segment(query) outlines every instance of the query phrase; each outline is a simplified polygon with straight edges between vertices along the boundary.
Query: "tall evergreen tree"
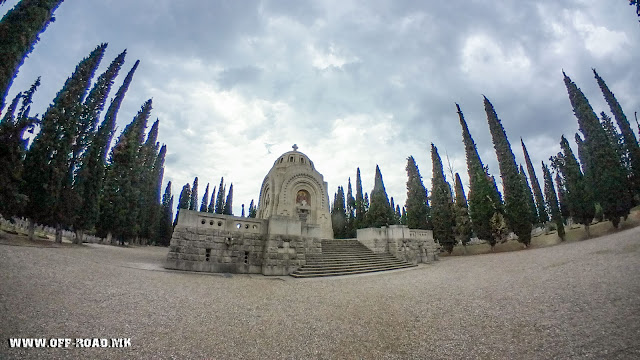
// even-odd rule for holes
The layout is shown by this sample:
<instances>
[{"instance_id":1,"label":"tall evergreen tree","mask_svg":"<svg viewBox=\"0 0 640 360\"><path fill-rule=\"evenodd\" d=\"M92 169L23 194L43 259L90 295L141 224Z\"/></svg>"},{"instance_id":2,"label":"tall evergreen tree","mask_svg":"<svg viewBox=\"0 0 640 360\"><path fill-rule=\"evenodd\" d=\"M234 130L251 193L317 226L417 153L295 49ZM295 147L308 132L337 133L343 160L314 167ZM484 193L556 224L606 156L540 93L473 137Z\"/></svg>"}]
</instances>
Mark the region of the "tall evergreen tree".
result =
<instances>
[{"instance_id":1,"label":"tall evergreen tree","mask_svg":"<svg viewBox=\"0 0 640 360\"><path fill-rule=\"evenodd\" d=\"M403 225L407 225L406 216L406 210L404 206L402 209L401 216L400 224L401 223Z\"/></svg>"},{"instance_id":2,"label":"tall evergreen tree","mask_svg":"<svg viewBox=\"0 0 640 360\"><path fill-rule=\"evenodd\" d=\"M376 172L373 191L371 192L369 209L366 216L368 226L375 227L388 226L394 224L394 210L391 209L388 196L385 189L381 173L379 166L376 165Z\"/></svg>"},{"instance_id":3,"label":"tall evergreen tree","mask_svg":"<svg viewBox=\"0 0 640 360\"><path fill-rule=\"evenodd\" d=\"M140 203L141 194L145 190L140 181L140 175L142 163L140 156L140 150L143 145L147 123L152 107L152 102L150 98L143 105L132 121L123 131L111 151L109 164L106 171L104 193L101 204L101 212L100 225L104 232L111 232L123 245L126 240L133 240L139 235L141 228L139 221Z\"/></svg>"},{"instance_id":4,"label":"tall evergreen tree","mask_svg":"<svg viewBox=\"0 0 640 360\"><path fill-rule=\"evenodd\" d=\"M455 236L454 232L455 224L455 216L451 194L450 186L444 176L442 163L436 147L431 143L431 153L433 166L432 175L432 185L431 196L432 200L431 207L433 227L433 233L434 239L440 243L447 252L451 253L455 244Z\"/></svg>"},{"instance_id":5,"label":"tall evergreen tree","mask_svg":"<svg viewBox=\"0 0 640 360\"><path fill-rule=\"evenodd\" d=\"M529 177L531 182L531 186L534 196L537 209L537 219L539 224L543 224L550 220L546 210L545 203L540 185L539 183L527 149L521 137L521 143Z\"/></svg>"},{"instance_id":6,"label":"tall evergreen tree","mask_svg":"<svg viewBox=\"0 0 640 360\"><path fill-rule=\"evenodd\" d=\"M606 133L607 139L613 148L621 162L623 163L624 167L627 172L631 171L630 165L626 160L626 153L624 144L624 140L622 136L618 131L615 126L612 119L603 111L600 114L600 118L601 124Z\"/></svg>"},{"instance_id":7,"label":"tall evergreen tree","mask_svg":"<svg viewBox=\"0 0 640 360\"><path fill-rule=\"evenodd\" d=\"M160 235L158 232L158 222L160 221L163 211L163 204L160 196L164 173L164 165L166 154L166 145L163 144L154 162L152 173L152 180L150 183L149 194L149 203L147 206L150 212L147 226L148 239L153 242L156 242ZM141 211L145 211L144 207Z\"/></svg>"},{"instance_id":8,"label":"tall evergreen tree","mask_svg":"<svg viewBox=\"0 0 640 360\"><path fill-rule=\"evenodd\" d=\"M357 234L355 225L355 221L356 201L353 195L352 186L350 180L350 176L348 179L348 185L346 201L347 224L348 238L355 238Z\"/></svg>"},{"instance_id":9,"label":"tall evergreen tree","mask_svg":"<svg viewBox=\"0 0 640 360\"><path fill-rule=\"evenodd\" d=\"M35 44L39 40L39 36L54 19L53 14L63 0L22 0L12 9L8 11L0 21L0 110L4 109L5 99L9 89L19 70L25 59L32 50Z\"/></svg>"},{"instance_id":10,"label":"tall evergreen tree","mask_svg":"<svg viewBox=\"0 0 640 360\"><path fill-rule=\"evenodd\" d=\"M356 185L355 210L355 225L356 229L362 228L366 227L366 221L365 216L366 212L363 194L362 184L361 179L360 170L361 169L357 168Z\"/></svg>"},{"instance_id":11,"label":"tall evergreen tree","mask_svg":"<svg viewBox=\"0 0 640 360\"><path fill-rule=\"evenodd\" d=\"M213 213L215 212L216 200L216 187L214 186L213 190L211 193L210 201L206 212Z\"/></svg>"},{"instance_id":12,"label":"tall evergreen tree","mask_svg":"<svg viewBox=\"0 0 640 360\"><path fill-rule=\"evenodd\" d=\"M229 187L229 190L226 199L225 204L224 202L223 214L228 215L233 215L232 200L233 202L233 184L231 183Z\"/></svg>"},{"instance_id":13,"label":"tall evergreen tree","mask_svg":"<svg viewBox=\"0 0 640 360\"><path fill-rule=\"evenodd\" d=\"M631 175L630 184L635 194L640 195L640 147L636 137L631 128L630 124L619 103L602 78L598 74L595 69L593 69L594 75L600 87L605 99L609 106L615 118L623 139L623 147L625 155L628 159L631 171Z\"/></svg>"},{"instance_id":14,"label":"tall evergreen tree","mask_svg":"<svg viewBox=\"0 0 640 360\"><path fill-rule=\"evenodd\" d=\"M242 204L241 207L241 217L243 217L244 219L245 215L245 204Z\"/></svg>"},{"instance_id":15,"label":"tall evergreen tree","mask_svg":"<svg viewBox=\"0 0 640 360\"><path fill-rule=\"evenodd\" d=\"M162 178L158 184L158 171L163 172L164 158L165 154L162 155L162 163L159 169L153 169L159 156L159 144L157 140L159 128L159 120L156 120L153 124L147 135L147 139L140 147L137 161L138 167L138 177L137 182L140 194L137 213L139 230L138 234L140 238L148 240L152 237L155 226L153 224L159 216L160 206L159 194L161 190ZM164 151L167 151L165 146Z\"/></svg>"},{"instance_id":16,"label":"tall evergreen tree","mask_svg":"<svg viewBox=\"0 0 640 360\"><path fill-rule=\"evenodd\" d=\"M565 189L563 196L565 199L571 216L576 223L583 224L588 235L589 233L589 227L595 215L595 204L593 198L593 193L589 189L577 160L566 138L562 135L560 143L563 152L552 158L552 165L562 177L562 182Z\"/></svg>"},{"instance_id":17,"label":"tall evergreen tree","mask_svg":"<svg viewBox=\"0 0 640 360\"><path fill-rule=\"evenodd\" d=\"M454 207L456 235L464 246L471 240L472 234L471 220L469 216L467 200L465 195L463 186L459 174L455 173L455 200Z\"/></svg>"},{"instance_id":18,"label":"tall evergreen tree","mask_svg":"<svg viewBox=\"0 0 640 360\"><path fill-rule=\"evenodd\" d=\"M166 186L165 191L162 198L162 211L160 219L158 223L158 228L156 232L157 236L157 243L163 246L169 246L173 231L172 220L173 222L173 197L171 194L171 181L169 181Z\"/></svg>"},{"instance_id":19,"label":"tall evergreen tree","mask_svg":"<svg viewBox=\"0 0 640 360\"><path fill-rule=\"evenodd\" d=\"M340 185L335 195L331 211L331 215L334 238L339 239L348 238L347 227L347 222L345 200L344 191Z\"/></svg>"},{"instance_id":20,"label":"tall evergreen tree","mask_svg":"<svg viewBox=\"0 0 640 360\"><path fill-rule=\"evenodd\" d=\"M200 209L199 211L202 212L207 212L207 206L209 198L209 184L208 182L201 202Z\"/></svg>"},{"instance_id":21,"label":"tall evergreen tree","mask_svg":"<svg viewBox=\"0 0 640 360\"><path fill-rule=\"evenodd\" d=\"M405 205L406 213L406 220L407 226L411 229L429 229L431 228L429 220L429 207L427 191L424 185L417 165L412 155L407 158L407 163L406 168L408 180L407 181L407 197Z\"/></svg>"},{"instance_id":22,"label":"tall evergreen tree","mask_svg":"<svg viewBox=\"0 0 640 360\"><path fill-rule=\"evenodd\" d=\"M224 206L225 187L223 178L222 176L218 189L218 193L216 201L215 209L215 213L218 214L223 214Z\"/></svg>"},{"instance_id":23,"label":"tall evergreen tree","mask_svg":"<svg viewBox=\"0 0 640 360\"><path fill-rule=\"evenodd\" d=\"M481 239L489 241L492 246L495 244L491 228L491 219L493 216L496 208L500 209L500 197L495 186L492 183L488 171L484 166L477 151L476 145L472 138L462 112L458 104L456 104L457 111L462 129L463 141L465 148L467 166L470 184L469 194L468 195L469 211L473 229L476 236Z\"/></svg>"},{"instance_id":24,"label":"tall evergreen tree","mask_svg":"<svg viewBox=\"0 0 640 360\"><path fill-rule=\"evenodd\" d=\"M114 134L117 114L127 90L131 82L138 65L139 61L136 62L127 75L108 108L103 121L97 131L93 136L88 148L82 157L81 165L75 186L77 192L82 200L75 219L74 226L78 233L76 237L77 241L82 241L82 235L83 231L93 228L99 219L100 203L100 195L103 188L107 153Z\"/></svg>"},{"instance_id":25,"label":"tall evergreen tree","mask_svg":"<svg viewBox=\"0 0 640 360\"><path fill-rule=\"evenodd\" d=\"M257 209L255 205L254 204L254 200L252 199L249 206L249 212L248 217L251 218L255 218L257 214Z\"/></svg>"},{"instance_id":26,"label":"tall evergreen tree","mask_svg":"<svg viewBox=\"0 0 640 360\"><path fill-rule=\"evenodd\" d=\"M189 210L192 210L197 211L198 209L198 177L195 177L194 180L192 187L190 203L190 207Z\"/></svg>"},{"instance_id":27,"label":"tall evergreen tree","mask_svg":"<svg viewBox=\"0 0 640 360\"><path fill-rule=\"evenodd\" d=\"M564 225L558 204L556 194L550 172L547 166L542 162L544 181L545 196L548 208L551 215L551 221L555 222L557 229L558 235L564 242L565 234Z\"/></svg>"},{"instance_id":28,"label":"tall evergreen tree","mask_svg":"<svg viewBox=\"0 0 640 360\"><path fill-rule=\"evenodd\" d=\"M526 200L526 195L525 188L518 170L512 150L501 122L498 118L493 106L485 96L484 99L484 104L495 150L498 160L502 181L505 207L505 218L509 226L518 237L518 241L522 243L526 246L530 245L532 228L531 217L531 209Z\"/></svg>"},{"instance_id":29,"label":"tall evergreen tree","mask_svg":"<svg viewBox=\"0 0 640 360\"><path fill-rule=\"evenodd\" d=\"M537 208L535 203L533 194L526 174L522 165L520 165L520 172L522 179L522 181L525 187L525 194L527 198L527 203L529 204L531 217L530 221L534 224L540 223L537 217Z\"/></svg>"},{"instance_id":30,"label":"tall evergreen tree","mask_svg":"<svg viewBox=\"0 0 640 360\"><path fill-rule=\"evenodd\" d=\"M606 134L585 95L567 75L563 73L565 83L574 112L579 124L579 128L584 137L584 147L589 159L587 165L588 180L595 196L595 200L602 206L604 216L611 221L614 227L618 227L621 217L628 215L632 206L626 174L614 150L609 144Z\"/></svg>"},{"instance_id":31,"label":"tall evergreen tree","mask_svg":"<svg viewBox=\"0 0 640 360\"><path fill-rule=\"evenodd\" d=\"M20 213L27 202L27 197L23 192L24 185L23 178L23 162L26 151L26 141L23 137L26 131L32 132L34 127L38 120L37 115L33 117L29 115L33 95L40 83L40 78L38 78L28 91L19 93L15 98L5 113L5 115L0 123L0 214L7 218ZM21 107L16 117L14 118L16 107L21 100Z\"/></svg>"},{"instance_id":32,"label":"tall evergreen tree","mask_svg":"<svg viewBox=\"0 0 640 360\"><path fill-rule=\"evenodd\" d=\"M559 173L556 173L555 178L555 183L557 190L557 198L559 205L560 211L563 221L563 222L570 217L570 213L566 198L567 198L564 184Z\"/></svg>"},{"instance_id":33,"label":"tall evergreen tree","mask_svg":"<svg viewBox=\"0 0 640 360\"><path fill-rule=\"evenodd\" d=\"M26 214L31 222L29 237L33 237L32 225L34 221L52 225L56 225L57 231L56 241L61 242L61 223L67 214L63 210L61 199L63 185L69 181L68 160L71 153L77 129L77 118L82 108L82 101L87 91L95 71L98 66L106 48L106 44L101 44L79 63L74 72L57 95L43 116L40 124L41 128L26 156L24 165L25 193L29 197L29 202L26 208Z\"/></svg>"},{"instance_id":34,"label":"tall evergreen tree","mask_svg":"<svg viewBox=\"0 0 640 360\"><path fill-rule=\"evenodd\" d=\"M188 210L190 206L191 196L191 188L189 183L188 183L183 186L183 187L180 194L177 207L176 216L173 225L174 228L177 225L179 217L180 209L183 209Z\"/></svg>"}]
</instances>

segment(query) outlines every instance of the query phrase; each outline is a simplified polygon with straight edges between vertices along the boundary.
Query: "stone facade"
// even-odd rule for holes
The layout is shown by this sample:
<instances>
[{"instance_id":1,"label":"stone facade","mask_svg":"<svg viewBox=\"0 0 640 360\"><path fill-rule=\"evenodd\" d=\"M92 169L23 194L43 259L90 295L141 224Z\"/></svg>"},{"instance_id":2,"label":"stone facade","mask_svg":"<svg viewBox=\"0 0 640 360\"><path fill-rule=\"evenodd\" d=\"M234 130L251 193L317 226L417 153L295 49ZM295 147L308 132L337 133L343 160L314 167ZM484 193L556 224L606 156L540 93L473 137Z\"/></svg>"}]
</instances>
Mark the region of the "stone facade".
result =
<instances>
[{"instance_id":1,"label":"stone facade","mask_svg":"<svg viewBox=\"0 0 640 360\"><path fill-rule=\"evenodd\" d=\"M413 264L424 263L428 263L438 259L438 255L440 251L440 246L436 244L433 238L433 234L431 230L410 229L404 225L392 225L388 227L357 229L357 240L376 253L390 253L395 257Z\"/></svg>"},{"instance_id":2,"label":"stone facade","mask_svg":"<svg viewBox=\"0 0 640 360\"><path fill-rule=\"evenodd\" d=\"M287 218L274 217L269 220L214 214L181 209L177 225L172 237L165 267L171 269L222 273L249 273L269 275L287 275L306 264L306 254L321 254L321 238L301 236L302 222Z\"/></svg>"},{"instance_id":3,"label":"stone facade","mask_svg":"<svg viewBox=\"0 0 640 360\"><path fill-rule=\"evenodd\" d=\"M313 162L294 145L294 150L283 154L275 161L272 168L264 179L260 192L257 217L263 219L269 219L274 216L287 217L293 219L300 220L302 224L302 235L307 236L325 238L333 238L333 232L329 210L328 184L324 181L323 177L315 168Z\"/></svg>"}]
</instances>

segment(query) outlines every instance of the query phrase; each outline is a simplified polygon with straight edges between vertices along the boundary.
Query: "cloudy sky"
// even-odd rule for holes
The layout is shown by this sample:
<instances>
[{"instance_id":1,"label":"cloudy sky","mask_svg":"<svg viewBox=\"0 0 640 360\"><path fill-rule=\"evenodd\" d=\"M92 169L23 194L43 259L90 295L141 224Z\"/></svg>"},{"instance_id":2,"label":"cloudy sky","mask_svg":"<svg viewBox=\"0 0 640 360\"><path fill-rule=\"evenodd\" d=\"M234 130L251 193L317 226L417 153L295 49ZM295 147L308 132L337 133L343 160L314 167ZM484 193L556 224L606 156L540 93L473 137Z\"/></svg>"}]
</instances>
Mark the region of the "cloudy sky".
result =
<instances>
[{"instance_id":1,"label":"cloudy sky","mask_svg":"<svg viewBox=\"0 0 640 360\"><path fill-rule=\"evenodd\" d=\"M626 0L454 1L340 1L66 0L55 13L56 21L49 26L15 80L8 98L27 87L41 74L43 84L34 97L34 111L42 114L78 62L101 42L110 43L99 72L125 47L128 52L126 63L114 87L118 87L136 59L142 60L118 116L118 129L123 129L147 98L153 98L153 119L160 118L160 141L168 146L165 181L173 181L173 194L178 194L183 184L199 176L201 197L207 182L217 185L221 176L234 184L234 213L240 215L240 205L258 199L260 184L278 156L295 144L311 158L328 183L331 198L339 185L345 186L349 177L355 180L356 168L360 166L365 191L372 190L375 165L380 165L388 194L402 205L406 198L406 157L415 156L427 188L431 182L430 142L435 143L443 157L448 154L453 169L467 182L464 152L455 103L461 106L485 164L495 176L499 174L482 102L483 93L492 101L508 135L518 162L523 162L519 138L524 137L540 177L539 163L558 151L560 133L572 138L578 127L562 80L562 68L579 85L597 112L608 109L590 70L596 68L620 101L629 118L640 108L637 92L640 76L636 63L640 57L640 22ZM18 1L10 0L0 8L2 15Z\"/></svg>"}]
</instances>

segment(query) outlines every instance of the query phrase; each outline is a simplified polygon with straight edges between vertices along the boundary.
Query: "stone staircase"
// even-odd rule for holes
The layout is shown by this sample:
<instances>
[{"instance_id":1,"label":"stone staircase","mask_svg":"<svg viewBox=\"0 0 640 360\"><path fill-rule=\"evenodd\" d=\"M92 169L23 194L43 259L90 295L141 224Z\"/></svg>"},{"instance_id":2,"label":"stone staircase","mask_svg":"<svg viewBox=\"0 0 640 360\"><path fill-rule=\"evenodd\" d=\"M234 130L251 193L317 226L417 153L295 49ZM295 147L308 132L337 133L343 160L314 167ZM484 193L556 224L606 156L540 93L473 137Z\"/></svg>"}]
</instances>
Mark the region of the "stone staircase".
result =
<instances>
[{"instance_id":1,"label":"stone staircase","mask_svg":"<svg viewBox=\"0 0 640 360\"><path fill-rule=\"evenodd\" d=\"M322 254L306 256L306 264L295 271L290 275L297 278L318 277L357 274L407 268L418 266L407 262L399 260L388 253L375 253L355 239L343 240L334 240L322 239Z\"/></svg>"}]
</instances>

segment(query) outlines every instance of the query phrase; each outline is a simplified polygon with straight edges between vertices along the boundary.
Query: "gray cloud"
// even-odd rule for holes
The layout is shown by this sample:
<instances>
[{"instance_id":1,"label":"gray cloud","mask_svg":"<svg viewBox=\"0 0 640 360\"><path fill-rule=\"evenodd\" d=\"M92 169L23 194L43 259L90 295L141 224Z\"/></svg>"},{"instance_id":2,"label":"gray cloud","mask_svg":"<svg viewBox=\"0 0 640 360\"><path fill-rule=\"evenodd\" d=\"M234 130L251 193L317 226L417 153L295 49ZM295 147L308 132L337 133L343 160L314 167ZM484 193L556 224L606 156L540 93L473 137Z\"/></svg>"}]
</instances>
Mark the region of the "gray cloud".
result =
<instances>
[{"instance_id":1,"label":"gray cloud","mask_svg":"<svg viewBox=\"0 0 640 360\"><path fill-rule=\"evenodd\" d=\"M525 2L513 0L452 2L382 1L182 1L66 1L56 13L57 21L49 27L20 72L9 95L26 88L40 74L44 83L35 98L34 110L42 113L79 60L101 41L111 43L101 69L124 48L129 49L126 68L139 58L142 62L120 112L118 126L122 130L147 98L154 97L154 117L160 117L160 140L168 145L166 180L173 180L175 194L197 175L202 184L218 182L221 175L234 184L236 214L241 204L257 198L260 182L278 155L296 142L324 174L332 192L355 176L355 168L361 166L365 191L372 190L375 165L380 164L389 194L400 204L405 203L405 158L413 154L429 187L431 174L429 144L433 141L466 181L466 167L455 103L460 103L484 162L499 175L482 102L482 93L491 100L505 127L518 161L522 161L519 139L523 136L536 166L558 151L559 136L563 133L572 138L577 127L562 80L562 68L583 89L597 112L608 110L590 70L595 67L611 87L630 117L640 104L635 92L640 76L633 61L640 55L640 31L633 9L622 2L576 0Z\"/></svg>"}]
</instances>

